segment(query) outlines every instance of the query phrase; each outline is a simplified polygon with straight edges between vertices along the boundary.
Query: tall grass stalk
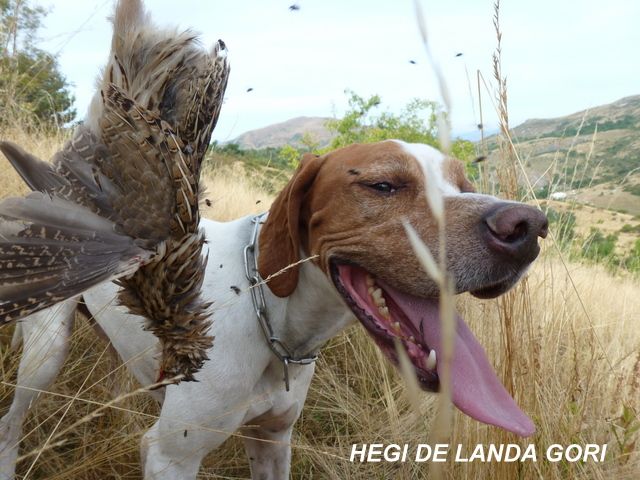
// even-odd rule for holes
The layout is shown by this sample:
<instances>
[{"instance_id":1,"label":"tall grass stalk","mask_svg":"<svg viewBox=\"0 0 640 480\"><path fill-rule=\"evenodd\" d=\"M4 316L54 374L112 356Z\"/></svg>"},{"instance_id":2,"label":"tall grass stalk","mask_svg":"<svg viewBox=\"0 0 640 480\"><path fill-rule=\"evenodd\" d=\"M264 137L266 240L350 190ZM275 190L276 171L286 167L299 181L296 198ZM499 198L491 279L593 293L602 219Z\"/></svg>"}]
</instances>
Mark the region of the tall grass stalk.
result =
<instances>
[{"instance_id":1,"label":"tall grass stalk","mask_svg":"<svg viewBox=\"0 0 640 480\"><path fill-rule=\"evenodd\" d=\"M453 283L447 271L446 236L444 205L441 186L437 183L438 175L430 170L428 163L424 172L425 184L425 193L430 210L438 229L438 273L431 275L438 285L440 294L439 303L439 312L442 338L441 351L437 352L438 374L440 388L436 418L432 421L429 439L430 444L449 443L452 433L453 406L451 398L451 365L454 353L455 328L456 328L453 298ZM449 155L451 143L449 120L447 116L451 114L450 96L444 75L432 53L428 39L427 28L420 1L414 0L415 14L424 49L436 78L445 111L440 110L437 115L438 133L440 147L445 155ZM427 272L434 269L432 256L424 254L429 250L405 223L405 229L410 237L415 252ZM430 472L434 478L443 478L442 465L433 462L430 467Z\"/></svg>"}]
</instances>

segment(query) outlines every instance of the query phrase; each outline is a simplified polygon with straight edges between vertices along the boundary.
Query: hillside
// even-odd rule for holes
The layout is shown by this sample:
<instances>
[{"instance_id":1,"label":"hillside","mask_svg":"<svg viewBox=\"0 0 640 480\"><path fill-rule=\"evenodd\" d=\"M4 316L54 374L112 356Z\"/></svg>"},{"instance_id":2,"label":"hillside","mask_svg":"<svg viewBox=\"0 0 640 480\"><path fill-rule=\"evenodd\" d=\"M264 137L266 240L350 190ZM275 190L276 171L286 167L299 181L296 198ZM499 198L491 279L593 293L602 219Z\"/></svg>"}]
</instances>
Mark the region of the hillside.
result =
<instances>
[{"instance_id":1,"label":"hillside","mask_svg":"<svg viewBox=\"0 0 640 480\"><path fill-rule=\"evenodd\" d=\"M303 146L302 140L304 135L308 134L313 142L318 144L320 148L328 145L333 137L333 135L325 126L326 121L331 119L324 117L297 117L286 121L271 125L258 129L249 131L242 134L230 142L238 145L243 149L258 149L270 147L274 147L278 148L287 145L298 147Z\"/></svg>"},{"instance_id":2,"label":"hillside","mask_svg":"<svg viewBox=\"0 0 640 480\"><path fill-rule=\"evenodd\" d=\"M563 191L578 202L603 208L625 211L634 215L640 215L640 95L624 98L612 103L552 119L531 119L512 129L512 136L531 179L536 183L536 188L545 193ZM495 156L496 140L492 136L486 144L490 152L489 161Z\"/></svg>"}]
</instances>

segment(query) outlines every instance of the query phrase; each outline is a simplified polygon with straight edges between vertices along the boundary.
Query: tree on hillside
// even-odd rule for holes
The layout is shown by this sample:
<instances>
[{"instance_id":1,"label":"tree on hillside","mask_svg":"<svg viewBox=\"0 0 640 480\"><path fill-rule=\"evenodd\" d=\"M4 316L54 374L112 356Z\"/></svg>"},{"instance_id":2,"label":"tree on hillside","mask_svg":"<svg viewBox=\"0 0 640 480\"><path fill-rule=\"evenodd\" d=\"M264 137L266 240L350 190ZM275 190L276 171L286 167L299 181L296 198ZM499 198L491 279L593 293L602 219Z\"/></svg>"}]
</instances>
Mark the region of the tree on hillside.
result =
<instances>
[{"instance_id":1,"label":"tree on hillside","mask_svg":"<svg viewBox=\"0 0 640 480\"><path fill-rule=\"evenodd\" d=\"M75 111L72 107L74 99L69 90L69 85L60 71L55 57L35 46L38 31L42 25L42 20L47 12L41 7L32 7L28 0L0 0L0 123L15 122L16 118L39 121L49 125L61 125L75 118Z\"/></svg>"},{"instance_id":2,"label":"tree on hillside","mask_svg":"<svg viewBox=\"0 0 640 480\"><path fill-rule=\"evenodd\" d=\"M337 134L327 151L354 143L367 143L390 139L398 139L413 143L422 143L439 148L437 125L437 113L438 105L434 102L421 99L415 99L408 103L399 114L394 114L388 111L377 112L382 102L378 95L374 95L368 98L361 97L352 91L347 91L349 107L343 118L327 121L327 128ZM451 149L451 154L461 160L466 161L474 158L475 150L471 142L459 139L452 142Z\"/></svg>"},{"instance_id":3,"label":"tree on hillside","mask_svg":"<svg viewBox=\"0 0 640 480\"><path fill-rule=\"evenodd\" d=\"M280 163L290 168L295 169L299 162L301 155L306 152L301 151L290 145L287 144L280 148L278 154L278 158L280 161Z\"/></svg>"},{"instance_id":4,"label":"tree on hillside","mask_svg":"<svg viewBox=\"0 0 640 480\"><path fill-rule=\"evenodd\" d=\"M331 150L354 143L368 143L393 138L404 140L409 142L424 143L437 146L436 109L437 105L433 102L414 98L398 115L387 112L376 113L376 109L381 105L381 99L377 94L366 99L351 91L347 91L349 108L342 119L331 120L327 122L327 128L337 134L331 144Z\"/></svg>"}]
</instances>

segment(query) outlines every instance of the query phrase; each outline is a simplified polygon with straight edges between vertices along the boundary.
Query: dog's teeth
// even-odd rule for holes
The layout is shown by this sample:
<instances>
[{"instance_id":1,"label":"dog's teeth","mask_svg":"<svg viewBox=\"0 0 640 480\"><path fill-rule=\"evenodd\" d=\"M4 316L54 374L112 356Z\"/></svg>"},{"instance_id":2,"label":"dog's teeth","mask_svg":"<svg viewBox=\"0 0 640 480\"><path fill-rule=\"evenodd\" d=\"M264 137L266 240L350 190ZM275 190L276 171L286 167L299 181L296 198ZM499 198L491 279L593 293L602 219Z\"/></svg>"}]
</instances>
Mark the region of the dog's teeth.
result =
<instances>
[{"instance_id":1,"label":"dog's teeth","mask_svg":"<svg viewBox=\"0 0 640 480\"><path fill-rule=\"evenodd\" d=\"M413 343L415 343L415 338L412 334L408 339Z\"/></svg>"},{"instance_id":2,"label":"dog's teeth","mask_svg":"<svg viewBox=\"0 0 640 480\"><path fill-rule=\"evenodd\" d=\"M388 307L384 306L382 306L378 308L378 309L381 315L386 319L390 319L390 315Z\"/></svg>"},{"instance_id":3,"label":"dog's teeth","mask_svg":"<svg viewBox=\"0 0 640 480\"><path fill-rule=\"evenodd\" d=\"M375 283L373 277L370 275L366 275L366 285L369 287L373 287Z\"/></svg>"},{"instance_id":4,"label":"dog's teeth","mask_svg":"<svg viewBox=\"0 0 640 480\"><path fill-rule=\"evenodd\" d=\"M374 290L371 294L373 300L376 306L381 307L387 306L386 305L386 301L382 294L382 290L378 288Z\"/></svg>"},{"instance_id":5,"label":"dog's teeth","mask_svg":"<svg viewBox=\"0 0 640 480\"><path fill-rule=\"evenodd\" d=\"M402 332L401 331L401 326L399 322L393 322L392 325L393 329L398 333Z\"/></svg>"},{"instance_id":6,"label":"dog's teeth","mask_svg":"<svg viewBox=\"0 0 640 480\"><path fill-rule=\"evenodd\" d=\"M373 286L369 286L368 288L368 292L371 297L374 291L375 290Z\"/></svg>"},{"instance_id":7,"label":"dog's teeth","mask_svg":"<svg viewBox=\"0 0 640 480\"><path fill-rule=\"evenodd\" d=\"M427 370L434 370L437 364L436 353L434 349L433 348L430 352L428 357L425 362L425 366Z\"/></svg>"}]
</instances>

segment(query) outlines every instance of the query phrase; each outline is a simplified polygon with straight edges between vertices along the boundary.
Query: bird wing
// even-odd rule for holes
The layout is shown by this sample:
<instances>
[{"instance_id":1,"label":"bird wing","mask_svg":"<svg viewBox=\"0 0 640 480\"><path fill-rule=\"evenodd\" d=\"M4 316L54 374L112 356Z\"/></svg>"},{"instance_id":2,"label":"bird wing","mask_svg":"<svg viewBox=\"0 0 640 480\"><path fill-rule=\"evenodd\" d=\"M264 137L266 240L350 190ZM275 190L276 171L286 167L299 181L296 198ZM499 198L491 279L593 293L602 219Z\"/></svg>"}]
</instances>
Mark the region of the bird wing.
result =
<instances>
[{"instance_id":1,"label":"bird wing","mask_svg":"<svg viewBox=\"0 0 640 480\"><path fill-rule=\"evenodd\" d=\"M73 137L47 164L7 141L0 144L1 149L34 192L24 199L7 199L0 203L0 323L19 318L78 294L97 283L117 279L122 288L118 298L131 312L147 317L147 327L159 336L163 349L162 370L168 375L182 374L188 380L202 365L213 340L209 335L210 315L200 293L206 261L202 254L204 235L199 228L199 181L203 159L220 111L229 73L226 46L219 40L210 51L203 50L193 33L154 27L140 0L118 1L113 21L114 29L111 53L84 123L75 130Z\"/></svg>"}]
</instances>

